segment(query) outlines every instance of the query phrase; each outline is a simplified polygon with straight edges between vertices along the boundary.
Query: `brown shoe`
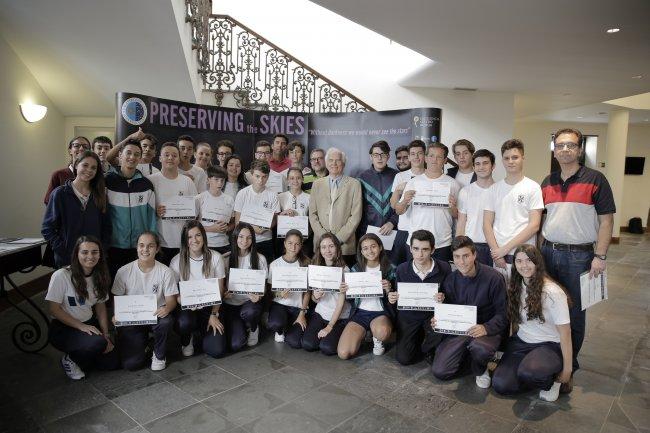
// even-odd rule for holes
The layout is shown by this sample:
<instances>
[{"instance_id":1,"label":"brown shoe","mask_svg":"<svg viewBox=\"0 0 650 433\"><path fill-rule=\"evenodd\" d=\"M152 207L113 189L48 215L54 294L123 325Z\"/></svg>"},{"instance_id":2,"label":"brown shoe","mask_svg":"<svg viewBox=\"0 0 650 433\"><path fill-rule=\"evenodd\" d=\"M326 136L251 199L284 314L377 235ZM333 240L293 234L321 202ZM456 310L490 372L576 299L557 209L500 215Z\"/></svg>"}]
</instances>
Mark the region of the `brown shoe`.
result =
<instances>
[{"instance_id":1,"label":"brown shoe","mask_svg":"<svg viewBox=\"0 0 650 433\"><path fill-rule=\"evenodd\" d=\"M572 392L573 384L573 377L571 377L569 381L566 383L562 383L560 389L560 394L567 394Z\"/></svg>"}]
</instances>

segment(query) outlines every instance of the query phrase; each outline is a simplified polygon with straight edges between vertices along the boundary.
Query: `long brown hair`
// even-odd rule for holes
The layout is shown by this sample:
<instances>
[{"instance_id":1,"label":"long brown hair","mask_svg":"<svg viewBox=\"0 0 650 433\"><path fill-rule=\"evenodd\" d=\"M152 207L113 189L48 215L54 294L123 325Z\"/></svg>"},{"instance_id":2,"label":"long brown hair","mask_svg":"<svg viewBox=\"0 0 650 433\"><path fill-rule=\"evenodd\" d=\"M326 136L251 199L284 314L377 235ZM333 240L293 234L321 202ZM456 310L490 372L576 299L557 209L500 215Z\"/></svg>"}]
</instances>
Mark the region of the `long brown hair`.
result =
<instances>
[{"instance_id":1,"label":"long brown hair","mask_svg":"<svg viewBox=\"0 0 650 433\"><path fill-rule=\"evenodd\" d=\"M95 160L97 164L97 170L94 178L90 180L90 184L91 194L94 202L97 207L102 213L106 213L106 190L103 171L101 162L98 156L93 151L84 151L73 163L73 172L76 179L77 173L77 166L86 158L91 158Z\"/></svg>"},{"instance_id":2,"label":"long brown hair","mask_svg":"<svg viewBox=\"0 0 650 433\"><path fill-rule=\"evenodd\" d=\"M201 234L203 241L202 252L203 260L202 271L203 275L206 279L211 277L212 273L211 264L212 266L212 251L209 249L206 232L202 224L196 220L188 220L184 225L182 229L181 238L179 268L181 281L187 281L190 277L190 260L191 260L188 242L189 231L194 228L198 228Z\"/></svg>"},{"instance_id":3,"label":"long brown hair","mask_svg":"<svg viewBox=\"0 0 650 433\"><path fill-rule=\"evenodd\" d=\"M104 251L100 240L93 236L80 236L77 240L74 247L69 268L71 273L71 280L76 293L80 298L87 299L89 297L86 278L83 268L79 260L78 256L81 244L85 242L89 243L93 243L98 246L100 253L100 257L91 274L96 298L101 300L106 298L110 289L111 281Z\"/></svg>"},{"instance_id":4,"label":"long brown hair","mask_svg":"<svg viewBox=\"0 0 650 433\"><path fill-rule=\"evenodd\" d=\"M333 262L332 266L336 267L340 267L344 268L346 265L342 257L341 244L337 237L331 233L326 233L322 235L317 244L316 251L312 261L313 265L323 266L327 266L325 259L321 256L320 245L324 239L330 239L334 243L336 250L336 255Z\"/></svg>"},{"instance_id":5,"label":"long brown hair","mask_svg":"<svg viewBox=\"0 0 650 433\"><path fill-rule=\"evenodd\" d=\"M296 256L297 256L298 262L300 266L308 266L310 263L310 259L307 257L302 248L303 242L303 238L302 234L299 230L295 229L291 229L286 233L285 238L285 242L289 237L294 236L298 238L301 244L301 247ZM285 253L286 255L286 248Z\"/></svg>"},{"instance_id":6,"label":"long brown hair","mask_svg":"<svg viewBox=\"0 0 650 433\"><path fill-rule=\"evenodd\" d=\"M357 244L357 250L356 255L358 271L362 272L366 271L367 265L367 260L362 253L362 243L367 240L374 241L380 248L378 259L382 275L387 275L391 269L391 265L381 240L375 233L365 233L359 240Z\"/></svg>"}]
</instances>

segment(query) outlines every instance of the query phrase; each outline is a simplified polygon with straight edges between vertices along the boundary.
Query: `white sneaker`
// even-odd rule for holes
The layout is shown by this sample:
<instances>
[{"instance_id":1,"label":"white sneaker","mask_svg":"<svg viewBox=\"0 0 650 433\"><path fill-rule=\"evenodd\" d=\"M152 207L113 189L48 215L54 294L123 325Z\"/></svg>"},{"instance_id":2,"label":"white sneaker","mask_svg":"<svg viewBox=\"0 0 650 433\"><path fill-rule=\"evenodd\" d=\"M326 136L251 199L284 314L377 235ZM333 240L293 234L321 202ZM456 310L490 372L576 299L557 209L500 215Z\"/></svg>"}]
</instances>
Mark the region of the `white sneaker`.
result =
<instances>
[{"instance_id":1,"label":"white sneaker","mask_svg":"<svg viewBox=\"0 0 650 433\"><path fill-rule=\"evenodd\" d=\"M257 345L258 343L260 326L258 326L255 331L249 331L248 339L247 342L247 346L251 347Z\"/></svg>"},{"instance_id":2,"label":"white sneaker","mask_svg":"<svg viewBox=\"0 0 650 433\"><path fill-rule=\"evenodd\" d=\"M383 342L374 337L373 338L373 354L379 356L384 354L385 350L383 343Z\"/></svg>"},{"instance_id":3,"label":"white sneaker","mask_svg":"<svg viewBox=\"0 0 650 433\"><path fill-rule=\"evenodd\" d=\"M274 338L275 342L282 343L285 341L285 337L284 334L281 334L276 332ZM250 339L249 340L250 342Z\"/></svg>"},{"instance_id":4,"label":"white sneaker","mask_svg":"<svg viewBox=\"0 0 650 433\"><path fill-rule=\"evenodd\" d=\"M556 401L559 396L560 386L561 388L561 383L557 382L554 382L552 386L548 391L542 390L539 393L539 398L546 401L551 402L552 402Z\"/></svg>"},{"instance_id":5,"label":"white sneaker","mask_svg":"<svg viewBox=\"0 0 650 433\"><path fill-rule=\"evenodd\" d=\"M152 355L151 370L156 371L160 371L165 369L166 367L166 359L161 360L156 357L155 353Z\"/></svg>"},{"instance_id":6,"label":"white sneaker","mask_svg":"<svg viewBox=\"0 0 650 433\"><path fill-rule=\"evenodd\" d=\"M71 360L68 353L61 358L61 363L65 373L71 379L75 380L79 380L85 377L85 374L75 362Z\"/></svg>"},{"instance_id":7,"label":"white sneaker","mask_svg":"<svg viewBox=\"0 0 650 433\"><path fill-rule=\"evenodd\" d=\"M476 384L479 388L486 389L490 387L491 383L491 379L488 368L486 369L484 373L482 375L476 376Z\"/></svg>"},{"instance_id":8,"label":"white sneaker","mask_svg":"<svg viewBox=\"0 0 650 433\"><path fill-rule=\"evenodd\" d=\"M189 343L187 346L182 346L182 352L183 356L187 357L191 357L194 353L193 336L191 336Z\"/></svg>"}]
</instances>

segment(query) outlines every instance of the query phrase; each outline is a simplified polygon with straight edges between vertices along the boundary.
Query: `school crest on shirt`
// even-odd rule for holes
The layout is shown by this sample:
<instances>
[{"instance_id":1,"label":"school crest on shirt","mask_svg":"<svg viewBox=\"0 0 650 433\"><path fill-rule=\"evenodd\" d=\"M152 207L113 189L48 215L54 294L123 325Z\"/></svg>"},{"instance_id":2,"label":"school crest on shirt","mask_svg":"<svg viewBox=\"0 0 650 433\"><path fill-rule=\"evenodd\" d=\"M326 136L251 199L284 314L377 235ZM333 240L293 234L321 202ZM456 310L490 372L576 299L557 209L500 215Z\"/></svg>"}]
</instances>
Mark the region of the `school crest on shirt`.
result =
<instances>
[{"instance_id":1,"label":"school crest on shirt","mask_svg":"<svg viewBox=\"0 0 650 433\"><path fill-rule=\"evenodd\" d=\"M181 196L185 195L184 194L183 191L179 191L178 195Z\"/></svg>"},{"instance_id":2,"label":"school crest on shirt","mask_svg":"<svg viewBox=\"0 0 650 433\"><path fill-rule=\"evenodd\" d=\"M523 194L519 194L517 199L517 203L519 204L523 204L525 199L525 196Z\"/></svg>"},{"instance_id":3,"label":"school crest on shirt","mask_svg":"<svg viewBox=\"0 0 650 433\"><path fill-rule=\"evenodd\" d=\"M157 294L159 291L160 284L153 284L152 287L152 292L155 294Z\"/></svg>"},{"instance_id":4,"label":"school crest on shirt","mask_svg":"<svg viewBox=\"0 0 650 433\"><path fill-rule=\"evenodd\" d=\"M263 207L268 209L270 207L270 203L268 201L264 201L263 206Z\"/></svg>"}]
</instances>

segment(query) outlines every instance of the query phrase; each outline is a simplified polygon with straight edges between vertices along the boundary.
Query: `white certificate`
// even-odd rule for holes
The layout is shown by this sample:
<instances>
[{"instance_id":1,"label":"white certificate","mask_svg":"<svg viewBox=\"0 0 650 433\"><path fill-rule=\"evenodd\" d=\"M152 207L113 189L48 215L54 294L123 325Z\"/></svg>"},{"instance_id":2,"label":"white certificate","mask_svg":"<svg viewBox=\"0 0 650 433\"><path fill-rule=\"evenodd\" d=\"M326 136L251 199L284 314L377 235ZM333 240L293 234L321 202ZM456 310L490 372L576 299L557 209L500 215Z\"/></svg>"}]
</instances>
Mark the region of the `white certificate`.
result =
<instances>
[{"instance_id":1,"label":"white certificate","mask_svg":"<svg viewBox=\"0 0 650 433\"><path fill-rule=\"evenodd\" d=\"M201 221L205 226L210 226L218 222L222 222L229 223L232 218L232 213L233 209L231 205L230 207L226 207L213 209L202 212L201 217Z\"/></svg>"},{"instance_id":2,"label":"white certificate","mask_svg":"<svg viewBox=\"0 0 650 433\"><path fill-rule=\"evenodd\" d=\"M582 311L604 300L608 299L607 280L607 275L606 271L602 273L596 278L590 278L588 271L580 275L581 303L581 307Z\"/></svg>"},{"instance_id":3,"label":"white certificate","mask_svg":"<svg viewBox=\"0 0 650 433\"><path fill-rule=\"evenodd\" d=\"M268 209L254 204L245 204L241 212L240 218L240 222L244 222L264 228L270 228L272 224L274 213L272 209Z\"/></svg>"},{"instance_id":4,"label":"white certificate","mask_svg":"<svg viewBox=\"0 0 650 433\"><path fill-rule=\"evenodd\" d=\"M264 270L241 269L237 268L230 268L228 282L228 291L235 294L247 294L264 295L266 279L266 271Z\"/></svg>"},{"instance_id":5,"label":"white certificate","mask_svg":"<svg viewBox=\"0 0 650 433\"><path fill-rule=\"evenodd\" d=\"M194 196L176 196L163 203L165 207L165 213L162 219L169 220L187 220L196 218L196 204Z\"/></svg>"},{"instance_id":6,"label":"white certificate","mask_svg":"<svg viewBox=\"0 0 650 433\"><path fill-rule=\"evenodd\" d=\"M300 231L304 237L307 237L309 234L308 228L309 224L308 216L293 216L279 215L277 222L277 237L282 238L286 237L286 233L291 229L295 229Z\"/></svg>"},{"instance_id":7,"label":"white certificate","mask_svg":"<svg viewBox=\"0 0 650 433\"><path fill-rule=\"evenodd\" d=\"M400 310L409 310L432 311L436 308L437 300L436 301L439 285L436 283L408 283L398 282L398 297L397 308Z\"/></svg>"},{"instance_id":8,"label":"white certificate","mask_svg":"<svg viewBox=\"0 0 650 433\"><path fill-rule=\"evenodd\" d=\"M339 267L308 265L308 274L309 286L314 289L331 292L338 292L342 281L343 268Z\"/></svg>"},{"instance_id":9,"label":"white certificate","mask_svg":"<svg viewBox=\"0 0 650 433\"><path fill-rule=\"evenodd\" d=\"M287 290L291 292L306 292L308 287L307 281L308 281L308 267L279 266L281 267L275 267L272 273L272 291L283 291Z\"/></svg>"},{"instance_id":10,"label":"white certificate","mask_svg":"<svg viewBox=\"0 0 650 433\"><path fill-rule=\"evenodd\" d=\"M185 281L180 281L179 286L181 302L181 309L187 309L199 308L221 304L221 298L218 279L214 278L210 279Z\"/></svg>"},{"instance_id":11,"label":"white certificate","mask_svg":"<svg viewBox=\"0 0 650 433\"><path fill-rule=\"evenodd\" d=\"M284 176L281 174L272 170L271 169L265 188L273 192L280 193L284 192Z\"/></svg>"},{"instance_id":12,"label":"white certificate","mask_svg":"<svg viewBox=\"0 0 650 433\"><path fill-rule=\"evenodd\" d=\"M376 271L369 272L350 272L345 274L344 278L348 286L348 290L346 292L346 298L357 298L378 297L382 297L384 293L381 282L382 278L381 273Z\"/></svg>"},{"instance_id":13,"label":"white certificate","mask_svg":"<svg viewBox=\"0 0 650 433\"><path fill-rule=\"evenodd\" d=\"M436 326L433 331L444 334L463 335L467 335L467 330L476 324L477 316L477 307L468 305L444 304L438 304L435 308L435 312Z\"/></svg>"},{"instance_id":14,"label":"white certificate","mask_svg":"<svg viewBox=\"0 0 650 433\"><path fill-rule=\"evenodd\" d=\"M157 317L155 313L157 309L157 298L154 294L147 295L126 295L114 297L114 304L115 326L142 325L153 325L157 324Z\"/></svg>"},{"instance_id":15,"label":"white certificate","mask_svg":"<svg viewBox=\"0 0 650 433\"><path fill-rule=\"evenodd\" d=\"M379 232L379 227L368 225L366 233L374 233L381 239L384 250L392 250L394 242L396 237L397 231L392 230L389 235L381 235Z\"/></svg>"},{"instance_id":16,"label":"white certificate","mask_svg":"<svg viewBox=\"0 0 650 433\"><path fill-rule=\"evenodd\" d=\"M416 184L417 188L416 193L413 199L414 206L431 207L438 207L449 208L449 197L451 193L451 184L447 182L419 182Z\"/></svg>"}]
</instances>

